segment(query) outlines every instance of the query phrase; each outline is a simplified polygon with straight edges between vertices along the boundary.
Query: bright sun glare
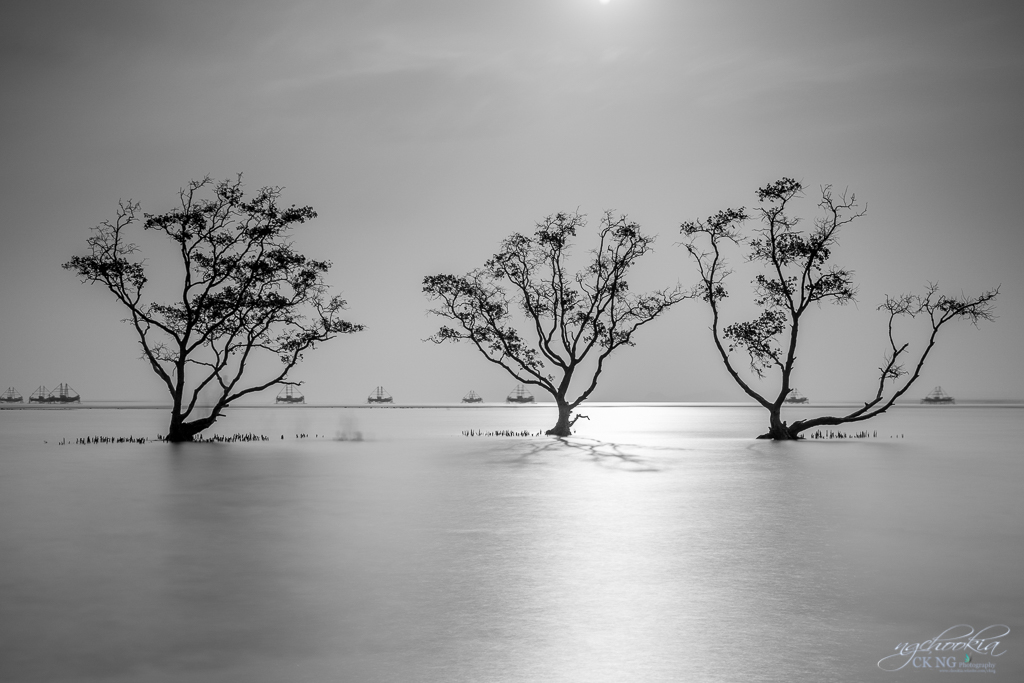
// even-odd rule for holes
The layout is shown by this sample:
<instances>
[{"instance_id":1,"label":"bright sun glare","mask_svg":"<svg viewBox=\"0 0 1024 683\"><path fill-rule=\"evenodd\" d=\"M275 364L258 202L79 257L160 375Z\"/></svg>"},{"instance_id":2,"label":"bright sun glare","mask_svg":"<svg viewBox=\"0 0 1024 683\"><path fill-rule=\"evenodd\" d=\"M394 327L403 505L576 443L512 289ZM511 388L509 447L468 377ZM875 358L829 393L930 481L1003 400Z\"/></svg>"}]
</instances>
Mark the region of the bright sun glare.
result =
<instances>
[{"instance_id":1,"label":"bright sun glare","mask_svg":"<svg viewBox=\"0 0 1024 683\"><path fill-rule=\"evenodd\" d=\"M600 4L605 4L605 5L609 4L611 0L599 0L600 2Z\"/></svg>"}]
</instances>

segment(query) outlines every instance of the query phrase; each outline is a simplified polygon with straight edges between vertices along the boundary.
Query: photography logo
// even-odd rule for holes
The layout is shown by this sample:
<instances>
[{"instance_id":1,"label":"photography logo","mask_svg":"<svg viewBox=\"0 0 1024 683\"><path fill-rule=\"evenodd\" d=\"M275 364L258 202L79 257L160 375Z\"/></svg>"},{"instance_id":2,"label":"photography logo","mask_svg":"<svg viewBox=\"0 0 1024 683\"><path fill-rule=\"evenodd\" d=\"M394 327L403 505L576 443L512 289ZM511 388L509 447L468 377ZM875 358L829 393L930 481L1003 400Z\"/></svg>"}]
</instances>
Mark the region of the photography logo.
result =
<instances>
[{"instance_id":1,"label":"photography logo","mask_svg":"<svg viewBox=\"0 0 1024 683\"><path fill-rule=\"evenodd\" d=\"M967 624L958 624L929 639L918 642L903 642L895 646L895 652L879 660L877 664L880 669L891 672L907 669L921 669L949 673L996 673L996 664L993 660L1007 652L1004 643L1011 629L1003 624L996 624L977 630Z\"/></svg>"}]
</instances>

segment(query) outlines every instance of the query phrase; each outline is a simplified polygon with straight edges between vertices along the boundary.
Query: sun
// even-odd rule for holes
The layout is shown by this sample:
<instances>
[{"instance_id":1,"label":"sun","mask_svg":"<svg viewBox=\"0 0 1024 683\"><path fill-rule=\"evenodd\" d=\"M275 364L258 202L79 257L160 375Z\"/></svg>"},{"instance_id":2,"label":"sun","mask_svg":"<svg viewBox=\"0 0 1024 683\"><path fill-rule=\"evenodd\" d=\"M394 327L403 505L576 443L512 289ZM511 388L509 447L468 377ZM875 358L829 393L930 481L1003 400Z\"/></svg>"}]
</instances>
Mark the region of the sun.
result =
<instances>
[{"instance_id":1,"label":"sun","mask_svg":"<svg viewBox=\"0 0 1024 683\"><path fill-rule=\"evenodd\" d=\"M599 0L600 4L606 5L610 3L611 0Z\"/></svg>"}]
</instances>

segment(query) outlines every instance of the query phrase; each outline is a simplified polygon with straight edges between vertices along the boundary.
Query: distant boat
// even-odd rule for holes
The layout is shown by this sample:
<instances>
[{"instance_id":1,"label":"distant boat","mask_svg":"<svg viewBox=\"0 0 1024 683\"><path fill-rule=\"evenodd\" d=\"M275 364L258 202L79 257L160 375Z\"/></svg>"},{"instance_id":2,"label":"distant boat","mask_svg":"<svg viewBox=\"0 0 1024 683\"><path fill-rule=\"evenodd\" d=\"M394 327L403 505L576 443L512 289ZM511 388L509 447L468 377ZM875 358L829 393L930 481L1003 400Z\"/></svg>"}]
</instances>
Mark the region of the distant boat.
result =
<instances>
[{"instance_id":1,"label":"distant boat","mask_svg":"<svg viewBox=\"0 0 1024 683\"><path fill-rule=\"evenodd\" d=\"M48 394L44 402L49 403L58 403L62 404L71 403L80 403L80 395L65 383L63 383Z\"/></svg>"},{"instance_id":2,"label":"distant boat","mask_svg":"<svg viewBox=\"0 0 1024 683\"><path fill-rule=\"evenodd\" d=\"M29 403L52 404L57 404L80 403L80 395L66 384L60 384L53 390L48 393L45 387L41 385L29 396Z\"/></svg>"},{"instance_id":3,"label":"distant boat","mask_svg":"<svg viewBox=\"0 0 1024 683\"><path fill-rule=\"evenodd\" d=\"M954 398L942 391L941 386L937 386L931 393L921 400L921 403L926 404L954 404L955 402Z\"/></svg>"},{"instance_id":4,"label":"distant boat","mask_svg":"<svg viewBox=\"0 0 1024 683\"><path fill-rule=\"evenodd\" d=\"M791 392L784 401L784 403L791 404L804 404L808 403L808 399L804 396L794 387Z\"/></svg>"},{"instance_id":5,"label":"distant boat","mask_svg":"<svg viewBox=\"0 0 1024 683\"><path fill-rule=\"evenodd\" d=\"M17 390L10 386L0 397L0 403L22 403L24 399L22 395Z\"/></svg>"},{"instance_id":6,"label":"distant boat","mask_svg":"<svg viewBox=\"0 0 1024 683\"><path fill-rule=\"evenodd\" d=\"M378 404L393 403L393 397L385 391L382 386L378 386L372 394L368 396L367 403L372 404Z\"/></svg>"},{"instance_id":7,"label":"distant boat","mask_svg":"<svg viewBox=\"0 0 1024 683\"><path fill-rule=\"evenodd\" d=\"M483 401L482 397L477 394L474 389L472 390L462 398L462 403L482 403Z\"/></svg>"},{"instance_id":8,"label":"distant boat","mask_svg":"<svg viewBox=\"0 0 1024 683\"><path fill-rule=\"evenodd\" d=\"M524 385L520 384L507 396L506 403L526 404L536 402L533 396L529 391L525 389Z\"/></svg>"},{"instance_id":9,"label":"distant boat","mask_svg":"<svg viewBox=\"0 0 1024 683\"><path fill-rule=\"evenodd\" d=\"M276 403L295 404L299 404L304 403L304 396L291 385L287 385L277 396L275 400Z\"/></svg>"}]
</instances>

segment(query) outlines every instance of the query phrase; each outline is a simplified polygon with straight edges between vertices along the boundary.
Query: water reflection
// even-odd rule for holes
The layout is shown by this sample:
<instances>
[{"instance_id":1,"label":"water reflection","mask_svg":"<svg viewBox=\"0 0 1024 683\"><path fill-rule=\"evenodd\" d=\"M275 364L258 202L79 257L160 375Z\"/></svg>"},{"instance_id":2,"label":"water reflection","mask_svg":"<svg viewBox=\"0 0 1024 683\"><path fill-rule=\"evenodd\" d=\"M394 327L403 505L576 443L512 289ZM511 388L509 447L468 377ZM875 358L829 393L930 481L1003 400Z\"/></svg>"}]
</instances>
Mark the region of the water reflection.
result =
<instances>
[{"instance_id":1,"label":"water reflection","mask_svg":"<svg viewBox=\"0 0 1024 683\"><path fill-rule=\"evenodd\" d=\"M1016 624L1024 614L1024 591L1017 574L1024 557L1023 504L1015 489L1024 471L1015 450L1024 430L1013 415L954 412L898 414L906 440L774 444L750 439L760 417L750 409L600 408L587 411L602 428L563 440L462 438L465 427L532 429L547 416L535 411L376 411L350 415L320 411L234 414L224 430L332 434L339 424L353 424L369 435L363 442L324 440L173 446L159 444L62 448L42 444L43 424L19 432L7 415L0 441L0 680L25 681L371 681L894 680L874 664L898 643L960 621ZM59 435L111 432L90 423L101 411L62 414ZM302 414L302 430L282 417Z\"/></svg>"},{"instance_id":2,"label":"water reflection","mask_svg":"<svg viewBox=\"0 0 1024 683\"><path fill-rule=\"evenodd\" d=\"M574 458L580 457L594 464L612 469L634 472L656 472L660 470L654 459L644 455L644 452L657 451L679 453L682 449L676 448L643 446L636 444L622 444L578 437L560 438L549 438L545 437L530 440L524 443L510 443L503 449L494 449L494 453L502 453L504 462L521 465L539 464L545 462L549 456L558 455Z\"/></svg>"}]
</instances>

